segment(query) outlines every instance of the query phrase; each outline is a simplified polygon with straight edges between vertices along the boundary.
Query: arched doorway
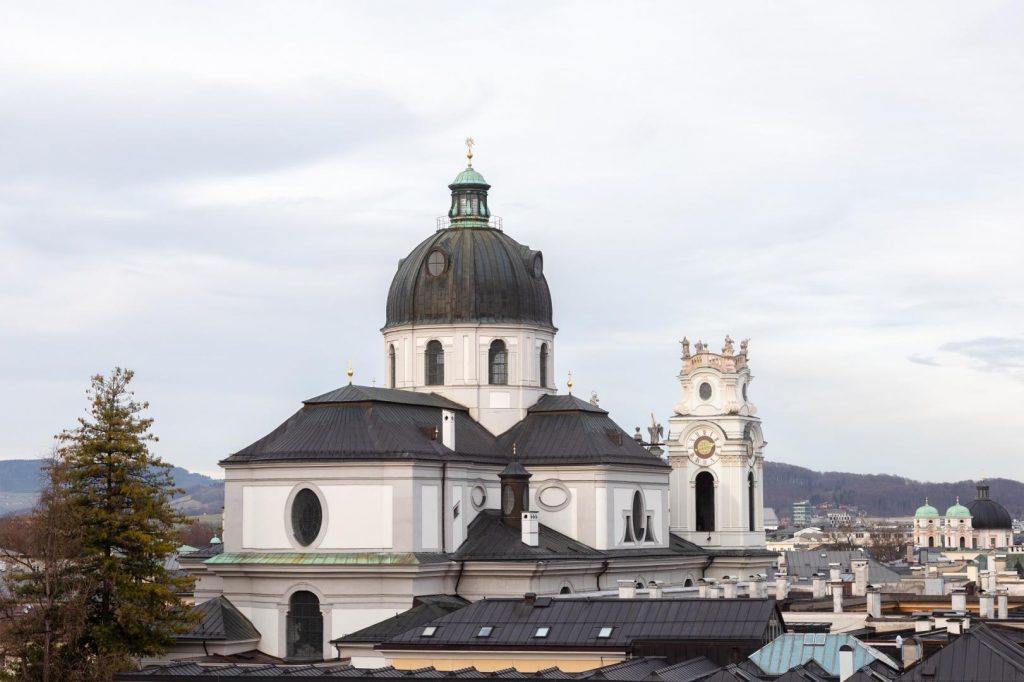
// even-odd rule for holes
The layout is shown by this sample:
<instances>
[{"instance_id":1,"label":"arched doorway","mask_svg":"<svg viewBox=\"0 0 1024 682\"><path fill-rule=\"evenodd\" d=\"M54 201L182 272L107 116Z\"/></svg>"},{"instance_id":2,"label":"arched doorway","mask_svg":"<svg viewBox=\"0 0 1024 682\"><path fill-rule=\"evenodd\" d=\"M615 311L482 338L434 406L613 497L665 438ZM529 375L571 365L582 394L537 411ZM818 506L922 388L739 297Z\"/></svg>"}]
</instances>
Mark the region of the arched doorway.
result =
<instances>
[{"instance_id":1,"label":"arched doorway","mask_svg":"<svg viewBox=\"0 0 1024 682\"><path fill-rule=\"evenodd\" d=\"M320 610L319 601L315 594L307 591L298 591L291 596L287 618L287 661L323 661L323 618Z\"/></svg>"},{"instance_id":2,"label":"arched doorway","mask_svg":"<svg viewBox=\"0 0 1024 682\"><path fill-rule=\"evenodd\" d=\"M711 532L715 530L715 498L714 479L711 473L705 471L698 474L695 480L695 494L696 532Z\"/></svg>"}]
</instances>

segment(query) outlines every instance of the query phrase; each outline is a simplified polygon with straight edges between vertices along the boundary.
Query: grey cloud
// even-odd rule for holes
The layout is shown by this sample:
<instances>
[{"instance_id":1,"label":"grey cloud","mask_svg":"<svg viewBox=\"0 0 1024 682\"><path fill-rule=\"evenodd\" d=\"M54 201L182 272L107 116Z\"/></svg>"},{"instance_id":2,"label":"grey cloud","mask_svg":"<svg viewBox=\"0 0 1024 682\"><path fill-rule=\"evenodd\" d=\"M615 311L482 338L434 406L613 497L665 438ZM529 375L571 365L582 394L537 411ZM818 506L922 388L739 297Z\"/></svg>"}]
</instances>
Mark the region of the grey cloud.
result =
<instances>
[{"instance_id":1,"label":"grey cloud","mask_svg":"<svg viewBox=\"0 0 1024 682\"><path fill-rule=\"evenodd\" d=\"M916 364L937 367L942 365L931 356L923 356L919 354L915 354L907 357L908 361Z\"/></svg>"},{"instance_id":2,"label":"grey cloud","mask_svg":"<svg viewBox=\"0 0 1024 682\"><path fill-rule=\"evenodd\" d=\"M0 73L5 82L5 105L0 108L0 138L4 152L0 157L0 184L52 178L65 184L90 186L123 185L194 176L258 172L298 164L353 148L414 127L412 116L394 97L347 87L324 86L302 90L289 96L231 86L155 79L143 82L74 83L21 79Z\"/></svg>"},{"instance_id":3,"label":"grey cloud","mask_svg":"<svg viewBox=\"0 0 1024 682\"><path fill-rule=\"evenodd\" d=\"M1015 378L1024 381L1024 337L984 337L965 341L951 342L942 346L941 350L959 354L978 362L981 370L992 372L1007 373Z\"/></svg>"}]
</instances>

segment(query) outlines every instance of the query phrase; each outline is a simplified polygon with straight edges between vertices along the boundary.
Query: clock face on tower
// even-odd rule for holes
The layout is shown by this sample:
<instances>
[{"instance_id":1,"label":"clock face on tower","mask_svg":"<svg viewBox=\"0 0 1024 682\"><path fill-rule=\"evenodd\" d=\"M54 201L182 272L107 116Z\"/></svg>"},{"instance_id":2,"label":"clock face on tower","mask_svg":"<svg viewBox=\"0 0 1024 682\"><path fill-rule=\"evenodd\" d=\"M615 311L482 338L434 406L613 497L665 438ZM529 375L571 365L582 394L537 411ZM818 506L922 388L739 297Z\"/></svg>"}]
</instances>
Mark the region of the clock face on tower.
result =
<instances>
[{"instance_id":1,"label":"clock face on tower","mask_svg":"<svg viewBox=\"0 0 1024 682\"><path fill-rule=\"evenodd\" d=\"M714 441L710 436L702 435L695 440L693 446L693 452L699 457L703 459L709 458L715 453L716 445Z\"/></svg>"}]
</instances>

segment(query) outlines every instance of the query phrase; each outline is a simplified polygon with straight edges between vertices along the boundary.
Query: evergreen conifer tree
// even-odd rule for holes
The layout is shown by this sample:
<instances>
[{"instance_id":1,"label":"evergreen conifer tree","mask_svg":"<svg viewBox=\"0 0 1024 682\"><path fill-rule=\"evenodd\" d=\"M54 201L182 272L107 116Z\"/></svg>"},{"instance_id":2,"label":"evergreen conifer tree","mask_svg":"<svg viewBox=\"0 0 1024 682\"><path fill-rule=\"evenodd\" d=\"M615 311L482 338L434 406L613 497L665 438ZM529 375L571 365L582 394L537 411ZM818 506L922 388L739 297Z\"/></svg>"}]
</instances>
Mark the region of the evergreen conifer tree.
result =
<instances>
[{"instance_id":1,"label":"evergreen conifer tree","mask_svg":"<svg viewBox=\"0 0 1024 682\"><path fill-rule=\"evenodd\" d=\"M190 586L190 580L172 575L165 563L177 546L175 526L185 521L169 504L176 491L169 466L150 452L148 444L157 440L149 431L153 420L140 415L149 403L138 403L129 387L134 372L117 367L109 377L93 376L89 391L90 405L87 417L80 418L78 427L59 434L59 455L66 468L68 498L80 526L81 557L79 563L83 576L88 576L91 593L86 608L86 627L77 645L105 667L104 661L118 668L131 657L158 654L174 641L175 635L190 628L190 619L180 594Z\"/></svg>"}]
</instances>

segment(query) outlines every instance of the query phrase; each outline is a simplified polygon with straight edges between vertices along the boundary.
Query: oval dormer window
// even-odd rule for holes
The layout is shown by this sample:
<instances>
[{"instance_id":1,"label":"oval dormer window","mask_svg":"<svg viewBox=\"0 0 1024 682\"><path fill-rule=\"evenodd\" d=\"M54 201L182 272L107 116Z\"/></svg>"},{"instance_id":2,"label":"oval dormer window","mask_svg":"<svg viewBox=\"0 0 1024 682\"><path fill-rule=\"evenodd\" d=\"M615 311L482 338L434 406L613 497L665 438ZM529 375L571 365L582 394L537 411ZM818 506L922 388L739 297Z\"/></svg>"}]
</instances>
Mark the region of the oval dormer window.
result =
<instances>
[{"instance_id":1,"label":"oval dormer window","mask_svg":"<svg viewBox=\"0 0 1024 682\"><path fill-rule=\"evenodd\" d=\"M429 253L427 264L427 270L430 275L435 277L440 275L444 272L446 265L446 259L444 253L437 248Z\"/></svg>"},{"instance_id":2,"label":"oval dormer window","mask_svg":"<svg viewBox=\"0 0 1024 682\"><path fill-rule=\"evenodd\" d=\"M314 491L307 488L299 491L293 500L291 513L292 531L295 539L301 546L308 546L317 538L320 532L322 523L322 507L318 496Z\"/></svg>"}]
</instances>

